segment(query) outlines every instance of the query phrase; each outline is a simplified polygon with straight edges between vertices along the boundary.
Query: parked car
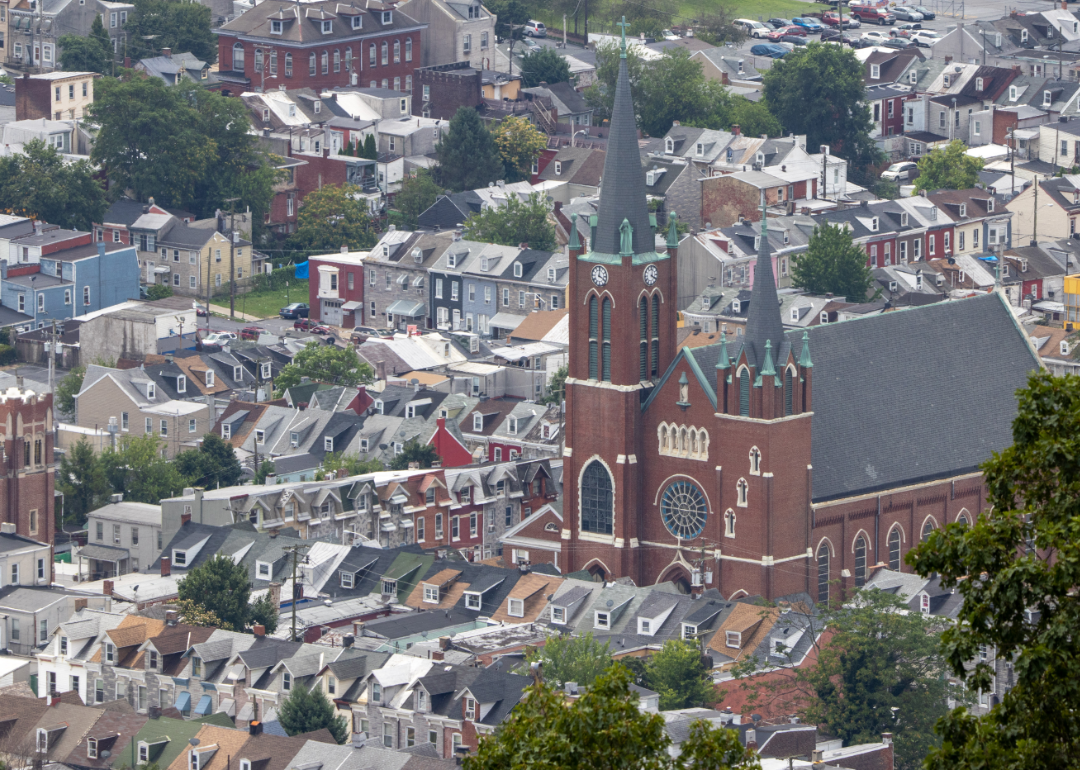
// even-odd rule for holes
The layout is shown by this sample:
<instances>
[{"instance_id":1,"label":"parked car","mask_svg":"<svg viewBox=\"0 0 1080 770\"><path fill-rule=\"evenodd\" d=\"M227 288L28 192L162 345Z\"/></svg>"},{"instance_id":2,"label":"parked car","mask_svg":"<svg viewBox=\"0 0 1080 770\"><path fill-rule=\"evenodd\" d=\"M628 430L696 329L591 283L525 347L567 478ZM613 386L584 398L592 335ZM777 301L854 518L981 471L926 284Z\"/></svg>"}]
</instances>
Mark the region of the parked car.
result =
<instances>
[{"instance_id":1,"label":"parked car","mask_svg":"<svg viewBox=\"0 0 1080 770\"><path fill-rule=\"evenodd\" d=\"M350 340L355 344L360 344L369 339L381 339L392 338L394 334L394 329L380 329L372 327L360 326L354 328L350 335Z\"/></svg>"},{"instance_id":2,"label":"parked car","mask_svg":"<svg viewBox=\"0 0 1080 770\"><path fill-rule=\"evenodd\" d=\"M851 15L857 17L864 23L873 23L881 25L891 25L895 23L896 17L889 12L887 8L875 6L852 5L850 8Z\"/></svg>"},{"instance_id":3,"label":"parked car","mask_svg":"<svg viewBox=\"0 0 1080 770\"><path fill-rule=\"evenodd\" d=\"M310 331L314 328L319 325L317 321L304 317L299 317L294 323L294 329L302 331Z\"/></svg>"},{"instance_id":4,"label":"parked car","mask_svg":"<svg viewBox=\"0 0 1080 770\"><path fill-rule=\"evenodd\" d=\"M901 37L893 38L883 43L883 47L887 47L899 50L904 50L917 47L917 45L914 41Z\"/></svg>"},{"instance_id":5,"label":"parked car","mask_svg":"<svg viewBox=\"0 0 1080 770\"><path fill-rule=\"evenodd\" d=\"M195 308L197 317L207 317L208 313L205 306L199 306Z\"/></svg>"},{"instance_id":6,"label":"parked car","mask_svg":"<svg viewBox=\"0 0 1080 770\"><path fill-rule=\"evenodd\" d=\"M793 21L777 17L768 19L767 23L772 26L774 30L793 25L792 22Z\"/></svg>"},{"instance_id":7,"label":"parked car","mask_svg":"<svg viewBox=\"0 0 1080 770\"><path fill-rule=\"evenodd\" d=\"M771 28L760 22L748 19L736 19L732 24L743 30L744 33L753 38L765 38L771 30Z\"/></svg>"},{"instance_id":8,"label":"parked car","mask_svg":"<svg viewBox=\"0 0 1080 770\"><path fill-rule=\"evenodd\" d=\"M923 15L924 20L934 20L936 17L936 13L927 9L926 7L919 5L921 6L911 6L911 10L915 11Z\"/></svg>"},{"instance_id":9,"label":"parked car","mask_svg":"<svg viewBox=\"0 0 1080 770\"><path fill-rule=\"evenodd\" d=\"M918 177L919 173L918 165L913 162L900 162L893 164L885 171L881 175L882 180L899 182L900 181L911 181Z\"/></svg>"},{"instance_id":10,"label":"parked car","mask_svg":"<svg viewBox=\"0 0 1080 770\"><path fill-rule=\"evenodd\" d=\"M861 23L858 18L846 13L842 15L836 12L828 12L822 15L822 22L830 27L857 28L861 27Z\"/></svg>"},{"instance_id":11,"label":"parked car","mask_svg":"<svg viewBox=\"0 0 1080 770\"><path fill-rule=\"evenodd\" d=\"M874 30L862 34L862 39L872 41L872 44L877 45L882 45L890 39L890 34L883 31L872 31Z\"/></svg>"},{"instance_id":12,"label":"parked car","mask_svg":"<svg viewBox=\"0 0 1080 770\"><path fill-rule=\"evenodd\" d=\"M293 303L279 310L279 316L283 319L288 319L307 318L309 314L309 306L305 303Z\"/></svg>"},{"instance_id":13,"label":"parked car","mask_svg":"<svg viewBox=\"0 0 1080 770\"><path fill-rule=\"evenodd\" d=\"M894 37L910 38L919 26L917 23L907 23L898 26L891 30L889 34Z\"/></svg>"},{"instance_id":14,"label":"parked car","mask_svg":"<svg viewBox=\"0 0 1080 770\"><path fill-rule=\"evenodd\" d=\"M820 38L822 42L835 42L843 44L850 45L853 43L853 38L843 34L839 29L829 29L823 31Z\"/></svg>"},{"instance_id":15,"label":"parked car","mask_svg":"<svg viewBox=\"0 0 1080 770\"><path fill-rule=\"evenodd\" d=\"M546 27L541 21L531 20L524 26L524 35L531 37L546 37L547 34Z\"/></svg>"},{"instance_id":16,"label":"parked car","mask_svg":"<svg viewBox=\"0 0 1080 770\"><path fill-rule=\"evenodd\" d=\"M781 58L788 53L788 49L780 45L773 43L766 43L762 44L757 44L751 47L751 54L757 56L764 56L772 58Z\"/></svg>"},{"instance_id":17,"label":"parked car","mask_svg":"<svg viewBox=\"0 0 1080 770\"><path fill-rule=\"evenodd\" d=\"M920 12L908 7L898 6L892 9L893 15L899 20L914 22L920 21L924 19L924 17Z\"/></svg>"},{"instance_id":18,"label":"parked car","mask_svg":"<svg viewBox=\"0 0 1080 770\"><path fill-rule=\"evenodd\" d=\"M250 340L258 340L261 334L265 333L265 330L260 327L254 326L251 326L242 328L239 335L241 339Z\"/></svg>"},{"instance_id":19,"label":"parked car","mask_svg":"<svg viewBox=\"0 0 1080 770\"><path fill-rule=\"evenodd\" d=\"M232 341L237 339L237 334L230 332L215 331L203 338L204 344L223 346Z\"/></svg>"},{"instance_id":20,"label":"parked car","mask_svg":"<svg viewBox=\"0 0 1080 770\"><path fill-rule=\"evenodd\" d=\"M786 42L791 43L796 46L803 46L807 45L807 40L805 36L801 36L794 34L785 34L780 38L780 42Z\"/></svg>"},{"instance_id":21,"label":"parked car","mask_svg":"<svg viewBox=\"0 0 1080 770\"><path fill-rule=\"evenodd\" d=\"M679 35L669 29L664 29L661 33L661 38L669 41L673 41L681 39Z\"/></svg>"},{"instance_id":22,"label":"parked car","mask_svg":"<svg viewBox=\"0 0 1080 770\"><path fill-rule=\"evenodd\" d=\"M321 324L317 324L308 329L308 331L313 334L319 335L336 336L335 331L330 327Z\"/></svg>"},{"instance_id":23,"label":"parked car","mask_svg":"<svg viewBox=\"0 0 1080 770\"><path fill-rule=\"evenodd\" d=\"M806 37L807 33L803 28L794 25L790 25L773 31L768 35L768 39L772 41L783 39L786 36L793 36Z\"/></svg>"},{"instance_id":24,"label":"parked car","mask_svg":"<svg viewBox=\"0 0 1080 770\"><path fill-rule=\"evenodd\" d=\"M882 44L879 40L860 37L861 38L855 38L850 44L851 48L855 49L859 49L872 47Z\"/></svg>"},{"instance_id":25,"label":"parked car","mask_svg":"<svg viewBox=\"0 0 1080 770\"><path fill-rule=\"evenodd\" d=\"M915 44L921 47L929 48L941 39L936 32L929 30L924 30L920 29L915 31L911 38Z\"/></svg>"},{"instance_id":26,"label":"parked car","mask_svg":"<svg viewBox=\"0 0 1080 770\"><path fill-rule=\"evenodd\" d=\"M792 20L794 26L795 25L801 27L811 34L820 33L823 29L822 25L812 18L806 17L797 17Z\"/></svg>"}]
</instances>

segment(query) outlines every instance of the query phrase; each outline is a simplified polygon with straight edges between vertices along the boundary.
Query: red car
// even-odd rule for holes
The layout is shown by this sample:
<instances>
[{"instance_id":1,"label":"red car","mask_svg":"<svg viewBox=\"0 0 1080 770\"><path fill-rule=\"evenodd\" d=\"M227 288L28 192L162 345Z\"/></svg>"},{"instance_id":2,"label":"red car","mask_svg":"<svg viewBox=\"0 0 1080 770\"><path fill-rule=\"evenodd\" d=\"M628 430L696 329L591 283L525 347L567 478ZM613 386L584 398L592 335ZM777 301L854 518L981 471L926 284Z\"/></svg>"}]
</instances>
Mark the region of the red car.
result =
<instances>
[{"instance_id":1,"label":"red car","mask_svg":"<svg viewBox=\"0 0 1080 770\"><path fill-rule=\"evenodd\" d=\"M255 326L251 326L249 327L245 327L241 329L239 334L241 339L250 340L258 340L259 336L265 332L262 328Z\"/></svg>"},{"instance_id":2,"label":"red car","mask_svg":"<svg viewBox=\"0 0 1080 770\"><path fill-rule=\"evenodd\" d=\"M783 27L768 34L768 39L775 42L788 35L807 37L807 31L801 27L792 24L791 26Z\"/></svg>"},{"instance_id":3,"label":"red car","mask_svg":"<svg viewBox=\"0 0 1080 770\"><path fill-rule=\"evenodd\" d=\"M310 331L318 325L317 321L306 318L299 318L294 323L294 329L302 331Z\"/></svg>"}]
</instances>

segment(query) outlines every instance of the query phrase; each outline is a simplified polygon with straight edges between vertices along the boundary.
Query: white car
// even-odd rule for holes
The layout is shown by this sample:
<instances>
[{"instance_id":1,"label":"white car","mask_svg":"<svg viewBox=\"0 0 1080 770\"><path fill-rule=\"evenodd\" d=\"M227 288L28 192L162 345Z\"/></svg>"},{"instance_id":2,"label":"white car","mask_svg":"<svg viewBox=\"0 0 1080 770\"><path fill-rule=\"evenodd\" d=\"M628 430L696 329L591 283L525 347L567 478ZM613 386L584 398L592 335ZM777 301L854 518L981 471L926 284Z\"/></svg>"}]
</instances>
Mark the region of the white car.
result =
<instances>
[{"instance_id":1,"label":"white car","mask_svg":"<svg viewBox=\"0 0 1080 770\"><path fill-rule=\"evenodd\" d=\"M890 35L886 32L880 31L871 31L864 33L861 37L865 40L870 40L878 44L883 44L891 39Z\"/></svg>"},{"instance_id":2,"label":"white car","mask_svg":"<svg viewBox=\"0 0 1080 770\"><path fill-rule=\"evenodd\" d=\"M768 34L772 31L769 27L762 23L757 21L746 19L738 19L733 22L734 25L742 28L749 37L756 38L767 38Z\"/></svg>"},{"instance_id":3,"label":"white car","mask_svg":"<svg viewBox=\"0 0 1080 770\"><path fill-rule=\"evenodd\" d=\"M884 180L897 182L902 181L910 181L916 178L919 174L918 164L908 161L893 164L885 171L881 175L881 179Z\"/></svg>"},{"instance_id":4,"label":"white car","mask_svg":"<svg viewBox=\"0 0 1080 770\"><path fill-rule=\"evenodd\" d=\"M204 337L203 341L210 344L223 345L227 344L232 341L238 339L237 334L227 331L216 331Z\"/></svg>"},{"instance_id":5,"label":"white car","mask_svg":"<svg viewBox=\"0 0 1080 770\"><path fill-rule=\"evenodd\" d=\"M662 39L669 41L673 41L681 39L679 35L675 34L672 30L666 29L661 32Z\"/></svg>"},{"instance_id":6,"label":"white car","mask_svg":"<svg viewBox=\"0 0 1080 770\"><path fill-rule=\"evenodd\" d=\"M929 30L915 30L912 34L910 38L917 45L923 47L930 47L941 39L936 32Z\"/></svg>"}]
</instances>

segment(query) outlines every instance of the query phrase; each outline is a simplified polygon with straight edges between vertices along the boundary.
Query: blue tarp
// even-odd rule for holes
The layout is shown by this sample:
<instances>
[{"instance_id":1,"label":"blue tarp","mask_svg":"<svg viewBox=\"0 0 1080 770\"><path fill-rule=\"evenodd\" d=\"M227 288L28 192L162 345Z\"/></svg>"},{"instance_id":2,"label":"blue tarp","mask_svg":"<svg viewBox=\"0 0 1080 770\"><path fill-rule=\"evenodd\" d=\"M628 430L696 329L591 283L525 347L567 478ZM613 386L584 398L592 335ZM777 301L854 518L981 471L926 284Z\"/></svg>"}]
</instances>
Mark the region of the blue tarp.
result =
<instances>
[{"instance_id":1,"label":"blue tarp","mask_svg":"<svg viewBox=\"0 0 1080 770\"><path fill-rule=\"evenodd\" d=\"M306 261L296 265L294 275L296 279L309 279L309 269L308 262Z\"/></svg>"},{"instance_id":2,"label":"blue tarp","mask_svg":"<svg viewBox=\"0 0 1080 770\"><path fill-rule=\"evenodd\" d=\"M195 714L202 716L210 714L212 707L212 697L208 695L203 695L200 700L195 710Z\"/></svg>"},{"instance_id":3,"label":"blue tarp","mask_svg":"<svg viewBox=\"0 0 1080 770\"><path fill-rule=\"evenodd\" d=\"M175 703L175 708L183 714L185 714L189 712L191 705L191 694L185 691L180 693Z\"/></svg>"}]
</instances>

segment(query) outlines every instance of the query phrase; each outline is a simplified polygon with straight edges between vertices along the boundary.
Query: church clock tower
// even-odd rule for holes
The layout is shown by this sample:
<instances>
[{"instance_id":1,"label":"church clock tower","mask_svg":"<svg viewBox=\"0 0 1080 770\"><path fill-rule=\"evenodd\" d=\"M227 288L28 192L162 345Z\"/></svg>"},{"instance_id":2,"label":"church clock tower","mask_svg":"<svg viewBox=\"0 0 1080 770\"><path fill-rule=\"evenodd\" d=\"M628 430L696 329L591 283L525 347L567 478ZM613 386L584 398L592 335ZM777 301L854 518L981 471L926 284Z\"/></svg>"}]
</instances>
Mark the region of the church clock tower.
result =
<instances>
[{"instance_id":1,"label":"church clock tower","mask_svg":"<svg viewBox=\"0 0 1080 770\"><path fill-rule=\"evenodd\" d=\"M586 250L578 240L576 228L571 227L569 291L570 360L566 389L566 434L569 440L564 451L564 496L561 567L564 573L585 569L601 577L630 576L641 585L644 576L638 547L642 493L642 403L674 358L676 350L677 236L672 212L666 254L656 252L627 68L624 20L622 46L598 210Z\"/></svg>"}]
</instances>

